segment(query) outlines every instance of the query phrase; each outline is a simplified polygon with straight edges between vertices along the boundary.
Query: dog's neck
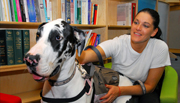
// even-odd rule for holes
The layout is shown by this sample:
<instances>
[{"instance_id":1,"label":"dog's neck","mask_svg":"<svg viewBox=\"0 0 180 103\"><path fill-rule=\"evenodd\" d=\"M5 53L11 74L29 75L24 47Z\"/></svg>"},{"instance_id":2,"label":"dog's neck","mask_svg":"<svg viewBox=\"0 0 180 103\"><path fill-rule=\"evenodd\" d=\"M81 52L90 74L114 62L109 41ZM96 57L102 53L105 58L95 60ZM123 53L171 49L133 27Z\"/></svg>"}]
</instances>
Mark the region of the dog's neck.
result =
<instances>
[{"instance_id":1,"label":"dog's neck","mask_svg":"<svg viewBox=\"0 0 180 103\"><path fill-rule=\"evenodd\" d=\"M73 56L69 58L62 62L64 63L61 64L60 71L61 72L59 72L54 76L50 78L51 80L62 81L70 77L72 74L75 68L75 53Z\"/></svg>"}]
</instances>

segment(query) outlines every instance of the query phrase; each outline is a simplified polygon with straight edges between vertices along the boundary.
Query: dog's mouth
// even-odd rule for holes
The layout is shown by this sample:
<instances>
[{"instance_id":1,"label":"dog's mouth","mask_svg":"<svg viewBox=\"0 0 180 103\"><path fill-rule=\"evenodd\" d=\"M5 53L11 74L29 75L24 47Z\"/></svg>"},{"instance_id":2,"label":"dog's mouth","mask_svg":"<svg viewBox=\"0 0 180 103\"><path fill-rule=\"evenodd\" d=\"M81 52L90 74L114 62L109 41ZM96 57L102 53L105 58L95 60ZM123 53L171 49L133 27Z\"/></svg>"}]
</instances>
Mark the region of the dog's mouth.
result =
<instances>
[{"instance_id":1,"label":"dog's mouth","mask_svg":"<svg viewBox=\"0 0 180 103\"><path fill-rule=\"evenodd\" d=\"M33 79L37 81L42 81L49 80L47 79L55 75L59 72L60 68L59 64L50 75L46 77L44 76L42 76L36 73L36 72L32 70L31 72L33 76Z\"/></svg>"},{"instance_id":2,"label":"dog's mouth","mask_svg":"<svg viewBox=\"0 0 180 103\"><path fill-rule=\"evenodd\" d=\"M48 77L44 77L33 74L33 79L37 81L44 81L48 79Z\"/></svg>"}]
</instances>

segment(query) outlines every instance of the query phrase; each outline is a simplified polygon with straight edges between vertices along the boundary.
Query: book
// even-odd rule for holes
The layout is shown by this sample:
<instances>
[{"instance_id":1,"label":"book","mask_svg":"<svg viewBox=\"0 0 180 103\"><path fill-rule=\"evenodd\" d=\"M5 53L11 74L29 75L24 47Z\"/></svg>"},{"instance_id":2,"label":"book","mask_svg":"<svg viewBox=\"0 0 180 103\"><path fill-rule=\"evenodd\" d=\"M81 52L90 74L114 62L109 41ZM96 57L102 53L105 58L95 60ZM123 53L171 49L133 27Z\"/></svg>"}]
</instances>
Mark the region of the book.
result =
<instances>
[{"instance_id":1,"label":"book","mask_svg":"<svg viewBox=\"0 0 180 103\"><path fill-rule=\"evenodd\" d=\"M24 6L23 5L25 13L26 22L29 22L29 17L27 4L27 0L23 0L23 4Z\"/></svg>"},{"instance_id":2,"label":"book","mask_svg":"<svg viewBox=\"0 0 180 103\"><path fill-rule=\"evenodd\" d=\"M17 12L16 1L14 0L13 1L14 12L15 18L15 22L18 22L18 16Z\"/></svg>"},{"instance_id":3,"label":"book","mask_svg":"<svg viewBox=\"0 0 180 103\"><path fill-rule=\"evenodd\" d=\"M77 0L77 24L81 24L81 0Z\"/></svg>"},{"instance_id":4,"label":"book","mask_svg":"<svg viewBox=\"0 0 180 103\"><path fill-rule=\"evenodd\" d=\"M12 16L11 11L10 0L6 0L6 1L8 5L8 9L9 17L9 21L12 21Z\"/></svg>"},{"instance_id":5,"label":"book","mask_svg":"<svg viewBox=\"0 0 180 103\"><path fill-rule=\"evenodd\" d=\"M22 19L20 6L19 0L15 0L16 2L17 14L18 18L18 22L22 22Z\"/></svg>"},{"instance_id":6,"label":"book","mask_svg":"<svg viewBox=\"0 0 180 103\"><path fill-rule=\"evenodd\" d=\"M70 24L71 22L71 15L70 12L71 14L70 9L70 0L65 0L65 21Z\"/></svg>"},{"instance_id":7,"label":"book","mask_svg":"<svg viewBox=\"0 0 180 103\"><path fill-rule=\"evenodd\" d=\"M97 34L98 33L92 33L92 37L91 37L89 45L95 46L94 45L96 40Z\"/></svg>"},{"instance_id":8,"label":"book","mask_svg":"<svg viewBox=\"0 0 180 103\"><path fill-rule=\"evenodd\" d=\"M35 8L37 15L36 13L37 18L37 22L46 22L44 9L43 0L37 0L33 1L35 2Z\"/></svg>"},{"instance_id":9,"label":"book","mask_svg":"<svg viewBox=\"0 0 180 103\"><path fill-rule=\"evenodd\" d=\"M98 4L94 4L94 11L93 24L96 25L97 25L98 19L98 11L99 5Z\"/></svg>"},{"instance_id":10,"label":"book","mask_svg":"<svg viewBox=\"0 0 180 103\"><path fill-rule=\"evenodd\" d=\"M29 30L22 30L22 47L23 57L25 57L25 54L29 51L30 47L30 39ZM24 62L24 61L23 60L23 62Z\"/></svg>"},{"instance_id":11,"label":"book","mask_svg":"<svg viewBox=\"0 0 180 103\"><path fill-rule=\"evenodd\" d=\"M136 3L126 3L122 4L119 4L117 7L117 25L124 25L131 26L131 24L132 24L136 14Z\"/></svg>"},{"instance_id":12,"label":"book","mask_svg":"<svg viewBox=\"0 0 180 103\"><path fill-rule=\"evenodd\" d=\"M89 39L92 32L92 30L82 30L84 31L86 40L85 41L85 45L90 44L89 43ZM83 47L85 48L87 46Z\"/></svg>"},{"instance_id":13,"label":"book","mask_svg":"<svg viewBox=\"0 0 180 103\"><path fill-rule=\"evenodd\" d=\"M82 0L81 3L81 24L88 24L88 0Z\"/></svg>"},{"instance_id":14,"label":"book","mask_svg":"<svg viewBox=\"0 0 180 103\"><path fill-rule=\"evenodd\" d=\"M46 0L47 8L47 16L48 22L51 21L52 17L51 19L51 12L52 14L51 9L51 4L50 0Z\"/></svg>"},{"instance_id":15,"label":"book","mask_svg":"<svg viewBox=\"0 0 180 103\"><path fill-rule=\"evenodd\" d=\"M132 3L131 8L131 12L132 10L131 15L131 26L135 18L136 14L136 3Z\"/></svg>"},{"instance_id":16,"label":"book","mask_svg":"<svg viewBox=\"0 0 180 103\"><path fill-rule=\"evenodd\" d=\"M0 65L13 65L14 63L14 40L13 31L11 30L0 30L1 35L0 36Z\"/></svg>"},{"instance_id":17,"label":"book","mask_svg":"<svg viewBox=\"0 0 180 103\"><path fill-rule=\"evenodd\" d=\"M46 1L44 0L43 1L43 5L44 9L45 17L46 22L48 22L47 11L46 5Z\"/></svg>"},{"instance_id":18,"label":"book","mask_svg":"<svg viewBox=\"0 0 180 103\"><path fill-rule=\"evenodd\" d=\"M91 0L88 0L88 24L91 24Z\"/></svg>"},{"instance_id":19,"label":"book","mask_svg":"<svg viewBox=\"0 0 180 103\"><path fill-rule=\"evenodd\" d=\"M64 21L65 19L65 0L61 0L61 17Z\"/></svg>"},{"instance_id":20,"label":"book","mask_svg":"<svg viewBox=\"0 0 180 103\"><path fill-rule=\"evenodd\" d=\"M95 4L91 3L91 24L94 24L94 5Z\"/></svg>"},{"instance_id":21,"label":"book","mask_svg":"<svg viewBox=\"0 0 180 103\"><path fill-rule=\"evenodd\" d=\"M26 22L25 7L23 6L25 6L23 2L25 2L23 0L19 0L20 7L21 11L22 22Z\"/></svg>"},{"instance_id":22,"label":"book","mask_svg":"<svg viewBox=\"0 0 180 103\"><path fill-rule=\"evenodd\" d=\"M2 1L0 1L0 15L1 13L0 17L0 21L4 21L3 16L3 8Z\"/></svg>"},{"instance_id":23,"label":"book","mask_svg":"<svg viewBox=\"0 0 180 103\"><path fill-rule=\"evenodd\" d=\"M10 4L11 14L12 21L15 21L15 15L14 11L13 0L9 0Z\"/></svg>"},{"instance_id":24,"label":"book","mask_svg":"<svg viewBox=\"0 0 180 103\"><path fill-rule=\"evenodd\" d=\"M100 34L97 34L97 35L94 46L96 47L97 46L100 44Z\"/></svg>"},{"instance_id":25,"label":"book","mask_svg":"<svg viewBox=\"0 0 180 103\"><path fill-rule=\"evenodd\" d=\"M70 0L70 6L71 18L71 24L74 24L74 20L75 22L74 17L74 13L75 15L74 8L75 10L74 6L74 2L76 2L74 0Z\"/></svg>"},{"instance_id":26,"label":"book","mask_svg":"<svg viewBox=\"0 0 180 103\"><path fill-rule=\"evenodd\" d=\"M14 40L14 56L15 62L14 60L15 64L22 64L23 62L23 57L22 44L22 35L21 30L13 30Z\"/></svg>"},{"instance_id":27,"label":"book","mask_svg":"<svg viewBox=\"0 0 180 103\"><path fill-rule=\"evenodd\" d=\"M77 0L74 0L74 24L77 24Z\"/></svg>"},{"instance_id":28,"label":"book","mask_svg":"<svg viewBox=\"0 0 180 103\"><path fill-rule=\"evenodd\" d=\"M126 4L120 4L118 5L117 6L117 25L126 25Z\"/></svg>"},{"instance_id":29,"label":"book","mask_svg":"<svg viewBox=\"0 0 180 103\"><path fill-rule=\"evenodd\" d=\"M36 12L34 2L34 0L27 0L28 13L29 17L29 21L32 22L37 22L36 16Z\"/></svg>"},{"instance_id":30,"label":"book","mask_svg":"<svg viewBox=\"0 0 180 103\"><path fill-rule=\"evenodd\" d=\"M5 21L9 21L9 15L8 6L6 0L2 0L2 3L4 7L4 10L3 8L5 15Z\"/></svg>"}]
</instances>

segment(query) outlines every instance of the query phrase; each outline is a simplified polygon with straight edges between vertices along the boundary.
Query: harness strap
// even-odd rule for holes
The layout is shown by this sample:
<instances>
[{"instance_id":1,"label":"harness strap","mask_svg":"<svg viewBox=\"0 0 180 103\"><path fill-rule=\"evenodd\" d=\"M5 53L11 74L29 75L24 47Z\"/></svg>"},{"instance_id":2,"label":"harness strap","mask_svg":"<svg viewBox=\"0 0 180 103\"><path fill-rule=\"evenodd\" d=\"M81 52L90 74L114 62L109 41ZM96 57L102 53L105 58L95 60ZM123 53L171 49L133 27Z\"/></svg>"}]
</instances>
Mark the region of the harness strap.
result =
<instances>
[{"instance_id":1,"label":"harness strap","mask_svg":"<svg viewBox=\"0 0 180 103\"><path fill-rule=\"evenodd\" d=\"M83 89L77 96L70 98L51 98L43 97L42 95L42 91L40 92L40 96L41 96L43 101L53 103L58 103L71 102L75 101L82 97L85 93L86 91L88 93L90 89L90 87L87 81L86 81L85 85Z\"/></svg>"}]
</instances>

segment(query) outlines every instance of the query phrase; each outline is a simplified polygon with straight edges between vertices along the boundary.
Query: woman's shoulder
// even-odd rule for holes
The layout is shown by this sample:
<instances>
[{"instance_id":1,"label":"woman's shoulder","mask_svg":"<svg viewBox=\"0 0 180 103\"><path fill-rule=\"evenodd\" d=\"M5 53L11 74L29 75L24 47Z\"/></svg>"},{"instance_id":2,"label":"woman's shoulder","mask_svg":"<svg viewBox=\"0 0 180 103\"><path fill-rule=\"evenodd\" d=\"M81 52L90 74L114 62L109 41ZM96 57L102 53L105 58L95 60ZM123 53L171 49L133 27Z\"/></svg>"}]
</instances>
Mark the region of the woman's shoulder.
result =
<instances>
[{"instance_id":1,"label":"woman's shoulder","mask_svg":"<svg viewBox=\"0 0 180 103\"><path fill-rule=\"evenodd\" d=\"M164 50L168 50L168 45L166 44L167 43L162 40L153 38L154 39L150 39L150 44L154 46L153 47L157 50L161 50L160 49Z\"/></svg>"}]
</instances>

